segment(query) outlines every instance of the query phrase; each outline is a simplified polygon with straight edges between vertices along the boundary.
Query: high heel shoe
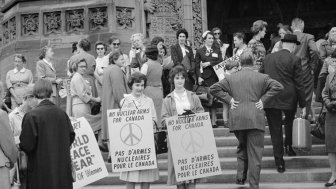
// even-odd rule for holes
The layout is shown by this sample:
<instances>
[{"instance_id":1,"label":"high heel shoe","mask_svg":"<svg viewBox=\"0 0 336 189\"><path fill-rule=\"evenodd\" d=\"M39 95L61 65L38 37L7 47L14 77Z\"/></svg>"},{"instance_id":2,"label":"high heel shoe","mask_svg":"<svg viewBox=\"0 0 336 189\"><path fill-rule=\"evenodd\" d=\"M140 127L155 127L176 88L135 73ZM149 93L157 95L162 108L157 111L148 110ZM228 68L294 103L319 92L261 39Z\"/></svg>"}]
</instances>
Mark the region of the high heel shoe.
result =
<instances>
[{"instance_id":1,"label":"high heel shoe","mask_svg":"<svg viewBox=\"0 0 336 189\"><path fill-rule=\"evenodd\" d=\"M336 184L336 178L333 182L329 183L330 182L325 183L325 187L335 186Z\"/></svg>"}]
</instances>

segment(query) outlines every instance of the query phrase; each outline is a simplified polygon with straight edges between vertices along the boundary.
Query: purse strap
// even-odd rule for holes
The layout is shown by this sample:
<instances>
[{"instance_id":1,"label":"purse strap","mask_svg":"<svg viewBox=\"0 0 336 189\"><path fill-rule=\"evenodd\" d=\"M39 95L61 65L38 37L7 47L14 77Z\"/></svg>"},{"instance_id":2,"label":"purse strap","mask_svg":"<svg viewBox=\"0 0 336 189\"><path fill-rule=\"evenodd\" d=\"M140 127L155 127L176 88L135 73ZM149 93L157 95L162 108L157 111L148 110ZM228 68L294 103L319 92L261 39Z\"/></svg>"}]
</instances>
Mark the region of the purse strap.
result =
<instances>
[{"instance_id":1,"label":"purse strap","mask_svg":"<svg viewBox=\"0 0 336 189\"><path fill-rule=\"evenodd\" d=\"M326 103L322 102L322 106L319 114L319 117L322 115L325 104Z\"/></svg>"}]
</instances>

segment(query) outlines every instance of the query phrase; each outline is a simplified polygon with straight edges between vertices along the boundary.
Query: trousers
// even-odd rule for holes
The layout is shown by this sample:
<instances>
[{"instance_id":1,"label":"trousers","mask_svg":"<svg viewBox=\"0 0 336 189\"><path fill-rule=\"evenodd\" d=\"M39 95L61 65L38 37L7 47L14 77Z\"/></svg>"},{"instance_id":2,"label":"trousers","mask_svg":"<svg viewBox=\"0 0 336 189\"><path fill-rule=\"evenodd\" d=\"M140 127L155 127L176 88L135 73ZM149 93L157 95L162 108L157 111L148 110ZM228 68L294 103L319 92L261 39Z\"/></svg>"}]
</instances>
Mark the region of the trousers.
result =
<instances>
[{"instance_id":1,"label":"trousers","mask_svg":"<svg viewBox=\"0 0 336 189\"><path fill-rule=\"evenodd\" d=\"M260 174L261 170L262 155L264 147L264 131L256 129L250 129L248 130L242 130L234 131L234 133L239 142L237 149L237 160L238 164L237 171L237 179L242 179L246 180L247 176L247 170L249 170L249 184L251 189L258 189L259 187Z\"/></svg>"}]
</instances>

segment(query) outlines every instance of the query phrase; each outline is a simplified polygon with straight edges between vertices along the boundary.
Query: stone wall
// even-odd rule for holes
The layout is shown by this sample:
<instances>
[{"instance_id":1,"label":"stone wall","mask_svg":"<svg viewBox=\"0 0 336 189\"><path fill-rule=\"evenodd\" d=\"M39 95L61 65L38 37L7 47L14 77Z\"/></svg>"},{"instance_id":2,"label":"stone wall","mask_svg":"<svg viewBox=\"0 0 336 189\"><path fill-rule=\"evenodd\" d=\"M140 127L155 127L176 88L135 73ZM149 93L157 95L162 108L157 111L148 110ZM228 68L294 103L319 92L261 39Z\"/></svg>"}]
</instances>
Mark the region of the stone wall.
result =
<instances>
[{"instance_id":1,"label":"stone wall","mask_svg":"<svg viewBox=\"0 0 336 189\"><path fill-rule=\"evenodd\" d=\"M155 36L160 36L164 37L168 45L176 43L176 30L184 26L189 32L190 39L194 37L198 40L203 31L207 29L206 22L206 1L200 0L28 0L5 0L1 5L3 14L0 17L1 25L0 36L0 79L4 82L7 71L13 68L13 55L16 53L21 53L26 56L27 62L27 68L31 70L35 73L35 67L41 48L46 45L50 45L54 47L54 59L58 76L62 77L66 75L65 68L66 62L71 56L71 44L81 38L88 38L92 43L92 54L96 55L93 48L96 41L100 40L106 42L112 36L119 37L122 43L121 48L127 55L130 48L130 36L134 33L142 32L148 36L149 40ZM154 14L147 14L142 3L151 1L156 7Z\"/></svg>"}]
</instances>

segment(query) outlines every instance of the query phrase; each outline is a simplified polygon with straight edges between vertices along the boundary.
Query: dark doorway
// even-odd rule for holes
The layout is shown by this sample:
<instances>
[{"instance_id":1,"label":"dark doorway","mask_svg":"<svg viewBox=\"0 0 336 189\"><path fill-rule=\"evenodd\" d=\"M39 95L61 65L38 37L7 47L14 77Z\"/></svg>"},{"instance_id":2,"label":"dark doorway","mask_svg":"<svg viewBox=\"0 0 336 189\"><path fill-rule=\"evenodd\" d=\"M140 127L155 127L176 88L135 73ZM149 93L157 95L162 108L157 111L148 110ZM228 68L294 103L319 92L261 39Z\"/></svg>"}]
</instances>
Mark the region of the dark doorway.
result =
<instances>
[{"instance_id":1,"label":"dark doorway","mask_svg":"<svg viewBox=\"0 0 336 189\"><path fill-rule=\"evenodd\" d=\"M263 20L268 23L267 34L263 40L262 40L267 50L270 44L270 37L271 33L277 33L277 24L280 23L290 25L292 18L299 17L305 21L305 32L315 35L315 39L323 38L331 26L336 25L336 7L333 0L255 0L251 1L245 0L207 0L207 9L208 27L210 31L214 27L218 27L222 29L223 34L221 37L223 41L232 44L232 34L239 31L245 33L247 37L246 42L248 42L252 37L252 33L250 32L250 28L255 20Z\"/></svg>"}]
</instances>

